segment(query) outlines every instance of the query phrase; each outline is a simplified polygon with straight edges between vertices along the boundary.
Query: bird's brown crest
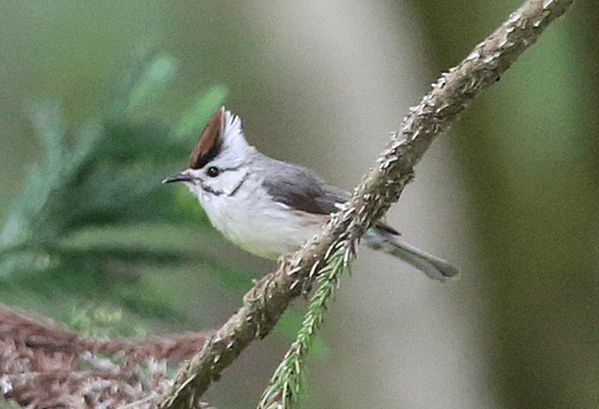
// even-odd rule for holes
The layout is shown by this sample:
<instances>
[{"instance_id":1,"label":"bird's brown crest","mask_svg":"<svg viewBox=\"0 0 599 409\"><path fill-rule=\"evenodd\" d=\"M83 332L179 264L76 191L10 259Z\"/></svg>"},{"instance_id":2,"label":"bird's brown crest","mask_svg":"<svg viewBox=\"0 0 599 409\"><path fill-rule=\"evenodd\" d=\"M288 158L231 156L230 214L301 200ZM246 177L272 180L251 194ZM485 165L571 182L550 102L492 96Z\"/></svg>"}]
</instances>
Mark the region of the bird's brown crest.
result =
<instances>
[{"instance_id":1,"label":"bird's brown crest","mask_svg":"<svg viewBox=\"0 0 599 409\"><path fill-rule=\"evenodd\" d=\"M224 106L221 106L210 119L203 130L191 154L189 167L192 169L200 169L217 156L221 149L221 138L219 137L223 131L225 110Z\"/></svg>"}]
</instances>

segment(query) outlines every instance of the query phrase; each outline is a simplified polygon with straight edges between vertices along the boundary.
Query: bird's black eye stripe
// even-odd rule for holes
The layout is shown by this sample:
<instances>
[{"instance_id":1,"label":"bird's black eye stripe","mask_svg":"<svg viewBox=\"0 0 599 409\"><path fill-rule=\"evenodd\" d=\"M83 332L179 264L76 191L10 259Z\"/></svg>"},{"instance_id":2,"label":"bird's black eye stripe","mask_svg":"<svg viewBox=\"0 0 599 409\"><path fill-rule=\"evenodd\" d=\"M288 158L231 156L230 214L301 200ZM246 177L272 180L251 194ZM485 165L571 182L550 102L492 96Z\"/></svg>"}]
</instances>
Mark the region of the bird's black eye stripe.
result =
<instances>
[{"instance_id":1,"label":"bird's black eye stripe","mask_svg":"<svg viewBox=\"0 0 599 409\"><path fill-rule=\"evenodd\" d=\"M206 170L206 174L210 177L215 177L219 175L220 171L217 167L213 166L211 166Z\"/></svg>"}]
</instances>

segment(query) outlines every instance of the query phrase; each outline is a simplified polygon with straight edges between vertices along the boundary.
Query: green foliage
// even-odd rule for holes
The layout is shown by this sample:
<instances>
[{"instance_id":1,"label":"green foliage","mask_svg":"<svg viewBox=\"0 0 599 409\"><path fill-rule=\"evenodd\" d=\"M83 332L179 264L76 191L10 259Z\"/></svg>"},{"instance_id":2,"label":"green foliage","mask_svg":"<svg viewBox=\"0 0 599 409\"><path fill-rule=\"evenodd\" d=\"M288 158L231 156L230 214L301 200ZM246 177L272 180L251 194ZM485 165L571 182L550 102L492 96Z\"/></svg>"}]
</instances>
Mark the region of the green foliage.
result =
<instances>
[{"instance_id":1,"label":"green foliage","mask_svg":"<svg viewBox=\"0 0 599 409\"><path fill-rule=\"evenodd\" d=\"M215 278L234 291L250 285L246 275L229 266L206 261L206 253L186 254L175 246L150 249L151 244L130 230L122 241L115 240L115 231L100 245L96 241L83 246L72 244L81 231L108 230L116 226L153 226L153 232L175 224L191 224L208 227L209 223L196 198L183 186L163 186L161 181L181 166L181 160L187 157L203 125L225 98L226 88L219 85L200 95L178 125L174 126L153 120L142 120L144 111L149 105L158 103L176 74L179 63L173 56L149 53L122 63L120 78L108 87L106 100L96 116L80 129L70 129L62 122L60 101L49 101L31 105L30 111L34 129L42 144L42 156L34 168L30 169L22 193L12 202L0 232L0 299L5 302L47 311L48 304L62 313L64 318L86 334L97 335L104 325L115 327L120 335L140 335L142 326L128 326L125 319L104 321L108 315L99 312L113 311L121 317L133 314L141 318L181 322L186 319L184 314L158 295L159 290L143 279L139 272L152 267L173 268L183 265L205 266Z\"/></svg>"},{"instance_id":2,"label":"green foliage","mask_svg":"<svg viewBox=\"0 0 599 409\"><path fill-rule=\"evenodd\" d=\"M157 100L177 73L179 62L171 56L154 53L149 54L140 56L138 60L130 60L123 62L119 78L108 88L108 99L100 111L105 120L121 122L125 121L141 111L150 103Z\"/></svg>"},{"instance_id":3,"label":"green foliage","mask_svg":"<svg viewBox=\"0 0 599 409\"><path fill-rule=\"evenodd\" d=\"M292 306L288 308L279 320L275 329L276 332L292 339L297 336L301 329L303 324L304 311ZM311 339L310 355L316 358L325 358L329 356L329 348L324 339L317 334Z\"/></svg>"},{"instance_id":4,"label":"green foliage","mask_svg":"<svg viewBox=\"0 0 599 409\"><path fill-rule=\"evenodd\" d=\"M119 335L122 336L135 336L142 337L147 335L146 331L140 327L132 329L128 326L118 331L115 328L123 322L123 309L115 308L100 307L93 309L88 306L82 306L77 308L73 308L71 316L66 321L70 327L74 329L81 335L87 337L106 337Z\"/></svg>"},{"instance_id":5,"label":"green foliage","mask_svg":"<svg viewBox=\"0 0 599 409\"><path fill-rule=\"evenodd\" d=\"M316 332L323 321L327 308L327 303L333 298L342 274L348 266L349 252L346 248L340 248L328 258L325 267L318 271L316 280L318 287L311 299L308 309L296 338L284 358L275 371L264 393L259 408L280 409L290 408L298 400L300 392L305 385L306 370L305 361L307 355L313 347L316 336Z\"/></svg>"},{"instance_id":6,"label":"green foliage","mask_svg":"<svg viewBox=\"0 0 599 409\"><path fill-rule=\"evenodd\" d=\"M12 205L0 235L0 248L5 249L33 245L47 247L71 232L86 226L174 219L168 210L170 191L162 188L158 182L172 171L174 164L187 155L196 137L190 134L188 138L171 139L168 125L157 123L135 123L128 119L131 112L141 109L161 92L173 77L177 64L171 56L152 56L133 65L112 93L98 125L94 121L74 136L68 135L61 123L59 102L49 102L31 107L34 125L43 145L43 157L38 168L30 171L23 193ZM203 116L209 116L223 100L224 92L218 98L211 93L208 103L203 104ZM7 272L5 267L0 273L5 276Z\"/></svg>"},{"instance_id":7,"label":"green foliage","mask_svg":"<svg viewBox=\"0 0 599 409\"><path fill-rule=\"evenodd\" d=\"M157 55L152 58L151 63L141 69L140 78L136 81L134 86L129 93L128 97L127 112L130 114L138 110L142 110L149 102L158 98L164 91L169 83L173 78L178 68L178 63L173 57L166 55Z\"/></svg>"}]
</instances>

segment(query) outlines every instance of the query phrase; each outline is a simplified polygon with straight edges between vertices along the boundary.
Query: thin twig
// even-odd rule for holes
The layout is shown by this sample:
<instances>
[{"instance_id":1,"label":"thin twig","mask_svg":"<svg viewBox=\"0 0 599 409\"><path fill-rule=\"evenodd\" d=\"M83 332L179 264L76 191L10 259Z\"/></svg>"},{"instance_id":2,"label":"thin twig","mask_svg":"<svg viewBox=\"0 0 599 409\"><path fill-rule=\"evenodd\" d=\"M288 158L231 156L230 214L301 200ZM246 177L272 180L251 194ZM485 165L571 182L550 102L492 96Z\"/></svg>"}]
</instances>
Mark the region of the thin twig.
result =
<instances>
[{"instance_id":1,"label":"thin twig","mask_svg":"<svg viewBox=\"0 0 599 409\"><path fill-rule=\"evenodd\" d=\"M296 339L292 344L273 375L260 401L258 409L275 408L286 408L298 401L300 392L305 382L305 359L308 354L317 331L324 320L328 302L333 298L341 276L349 267L345 261L347 254L352 251L347 248L340 248L327 259L326 267L320 270L316 278L318 286L311 298L309 307L305 315Z\"/></svg>"},{"instance_id":2,"label":"thin twig","mask_svg":"<svg viewBox=\"0 0 599 409\"><path fill-rule=\"evenodd\" d=\"M309 274L314 263L323 264L324 256L332 248L337 248L344 243L353 246L370 226L382 217L392 203L396 202L404 188L413 177L413 167L421 158L436 136L446 130L474 97L498 81L503 74L526 48L534 43L549 24L564 13L573 0L528 0L493 33L477 46L460 64L441 76L432 89L404 120L400 133L395 134L375 166L356 189L350 203L328 223L319 236L308 243L295 253L283 259L277 271L262 278L244 297L244 304L217 332L198 354L181 368L161 407L178 408L190 408L227 366L231 364L249 343L268 334L292 299L298 296L311 278Z\"/></svg>"}]
</instances>

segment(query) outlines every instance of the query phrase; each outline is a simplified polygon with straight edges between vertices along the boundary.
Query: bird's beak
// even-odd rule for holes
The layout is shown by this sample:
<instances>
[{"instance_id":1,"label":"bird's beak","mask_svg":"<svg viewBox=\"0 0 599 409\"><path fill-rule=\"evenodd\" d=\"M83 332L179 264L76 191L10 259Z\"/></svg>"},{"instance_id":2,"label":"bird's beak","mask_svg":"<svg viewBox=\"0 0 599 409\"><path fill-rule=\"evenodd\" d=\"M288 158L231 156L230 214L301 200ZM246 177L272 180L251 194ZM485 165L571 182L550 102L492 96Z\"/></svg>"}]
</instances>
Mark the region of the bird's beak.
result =
<instances>
[{"instance_id":1,"label":"bird's beak","mask_svg":"<svg viewBox=\"0 0 599 409\"><path fill-rule=\"evenodd\" d=\"M188 169L183 169L174 175L163 180L162 183L182 182L186 181L190 181L192 180L192 176L189 171Z\"/></svg>"}]
</instances>

